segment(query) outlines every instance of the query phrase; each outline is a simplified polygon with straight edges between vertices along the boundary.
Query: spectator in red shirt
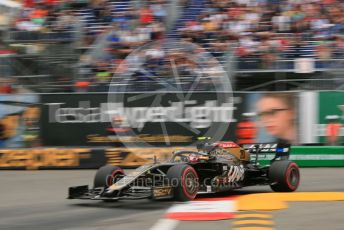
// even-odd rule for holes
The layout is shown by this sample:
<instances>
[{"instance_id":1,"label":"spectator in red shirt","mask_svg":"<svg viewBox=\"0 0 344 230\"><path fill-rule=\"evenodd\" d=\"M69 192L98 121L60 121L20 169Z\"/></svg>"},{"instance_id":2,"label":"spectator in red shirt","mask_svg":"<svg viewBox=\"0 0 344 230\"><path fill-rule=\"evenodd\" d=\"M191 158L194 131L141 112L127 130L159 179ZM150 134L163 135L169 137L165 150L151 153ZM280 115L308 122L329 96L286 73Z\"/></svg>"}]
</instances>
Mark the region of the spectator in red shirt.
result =
<instances>
[{"instance_id":1,"label":"spectator in red shirt","mask_svg":"<svg viewBox=\"0 0 344 230\"><path fill-rule=\"evenodd\" d=\"M11 94L13 90L12 89L11 85L9 81L3 81L1 82L0 80L0 94Z\"/></svg>"},{"instance_id":2,"label":"spectator in red shirt","mask_svg":"<svg viewBox=\"0 0 344 230\"><path fill-rule=\"evenodd\" d=\"M24 7L28 8L32 8L34 5L34 0L24 0L23 3L24 3Z\"/></svg>"},{"instance_id":3,"label":"spectator in red shirt","mask_svg":"<svg viewBox=\"0 0 344 230\"><path fill-rule=\"evenodd\" d=\"M152 10L147 7L145 7L140 10L140 22L143 24L150 24L153 20L153 15Z\"/></svg>"}]
</instances>

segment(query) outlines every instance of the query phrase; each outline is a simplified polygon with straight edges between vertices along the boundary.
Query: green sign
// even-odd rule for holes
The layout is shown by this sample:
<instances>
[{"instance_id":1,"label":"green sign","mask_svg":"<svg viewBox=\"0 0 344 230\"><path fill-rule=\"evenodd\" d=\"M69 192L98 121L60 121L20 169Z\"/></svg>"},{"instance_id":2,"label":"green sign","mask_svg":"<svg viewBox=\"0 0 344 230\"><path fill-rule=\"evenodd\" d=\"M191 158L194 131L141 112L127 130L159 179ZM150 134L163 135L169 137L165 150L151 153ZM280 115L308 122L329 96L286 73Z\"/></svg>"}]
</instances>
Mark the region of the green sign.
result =
<instances>
[{"instance_id":1,"label":"green sign","mask_svg":"<svg viewBox=\"0 0 344 230\"><path fill-rule=\"evenodd\" d=\"M325 143L326 128L326 124L328 124L326 117L332 115L336 115L340 118L340 122L344 125L344 91L333 91L329 92L319 92L319 96L318 119L318 129L319 142L321 143ZM341 136L344 136L344 128L342 128L341 132Z\"/></svg>"}]
</instances>

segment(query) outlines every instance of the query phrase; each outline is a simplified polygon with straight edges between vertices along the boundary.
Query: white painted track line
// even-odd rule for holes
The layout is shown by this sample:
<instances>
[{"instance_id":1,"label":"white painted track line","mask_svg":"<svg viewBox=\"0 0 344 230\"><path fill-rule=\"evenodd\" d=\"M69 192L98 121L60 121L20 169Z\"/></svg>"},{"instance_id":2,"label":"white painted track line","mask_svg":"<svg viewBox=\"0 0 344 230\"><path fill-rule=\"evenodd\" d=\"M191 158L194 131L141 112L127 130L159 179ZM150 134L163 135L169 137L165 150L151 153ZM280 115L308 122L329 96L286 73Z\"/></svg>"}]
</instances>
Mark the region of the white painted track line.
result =
<instances>
[{"instance_id":1,"label":"white painted track line","mask_svg":"<svg viewBox=\"0 0 344 230\"><path fill-rule=\"evenodd\" d=\"M151 230L162 230L160 229L169 230L174 230L177 226L179 223L179 221L170 219L161 219L153 225L150 229Z\"/></svg>"}]
</instances>

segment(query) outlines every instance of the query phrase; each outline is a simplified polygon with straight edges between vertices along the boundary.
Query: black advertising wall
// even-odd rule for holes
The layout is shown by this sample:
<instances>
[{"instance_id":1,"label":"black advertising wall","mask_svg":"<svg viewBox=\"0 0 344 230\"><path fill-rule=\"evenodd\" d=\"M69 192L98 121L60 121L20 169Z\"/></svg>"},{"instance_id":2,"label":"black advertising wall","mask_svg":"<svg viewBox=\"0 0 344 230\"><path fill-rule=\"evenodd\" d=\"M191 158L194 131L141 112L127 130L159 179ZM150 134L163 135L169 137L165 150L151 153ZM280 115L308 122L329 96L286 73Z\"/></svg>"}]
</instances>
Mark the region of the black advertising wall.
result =
<instances>
[{"instance_id":1,"label":"black advertising wall","mask_svg":"<svg viewBox=\"0 0 344 230\"><path fill-rule=\"evenodd\" d=\"M258 110L268 112L264 117L274 123L264 124L255 116L248 118L256 123L257 128L251 142L274 142L283 138L292 129L296 139L298 127L295 123L298 119L298 93L274 93L273 97L266 99L262 93L252 93L198 93L186 94L168 93L112 94L57 94L41 95L41 138L44 146L68 146L72 147L89 146L123 147L123 143L128 147L187 146L194 142L195 138L201 136L208 136L216 140L227 140L238 141L237 133L238 129L238 124L244 120L243 113L254 113ZM271 98L275 98L273 107L271 111ZM285 113L289 116L279 116ZM289 108L289 103L294 108ZM256 108L259 103L260 108Z\"/></svg>"},{"instance_id":2,"label":"black advertising wall","mask_svg":"<svg viewBox=\"0 0 344 230\"><path fill-rule=\"evenodd\" d=\"M145 147L160 146L179 146L191 144L196 136L211 136L215 139L235 139L235 122L242 112L241 105L243 100L240 95L233 96L227 93L206 93L180 94L175 93L135 94L107 94L56 94L42 95L41 100L42 109L41 124L41 136L44 146L102 146L121 147L123 142L128 146L133 144Z\"/></svg>"}]
</instances>

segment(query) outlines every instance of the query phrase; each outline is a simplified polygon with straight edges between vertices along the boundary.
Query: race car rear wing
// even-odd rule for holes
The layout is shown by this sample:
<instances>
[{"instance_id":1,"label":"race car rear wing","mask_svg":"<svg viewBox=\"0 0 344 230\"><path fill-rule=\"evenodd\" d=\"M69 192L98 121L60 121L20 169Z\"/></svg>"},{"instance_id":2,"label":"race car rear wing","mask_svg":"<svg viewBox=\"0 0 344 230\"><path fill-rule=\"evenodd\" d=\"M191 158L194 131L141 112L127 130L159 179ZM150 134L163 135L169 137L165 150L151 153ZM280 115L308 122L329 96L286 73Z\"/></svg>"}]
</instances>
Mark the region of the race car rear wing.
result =
<instances>
[{"instance_id":1,"label":"race car rear wing","mask_svg":"<svg viewBox=\"0 0 344 230\"><path fill-rule=\"evenodd\" d=\"M246 144L242 146L243 148L251 154L256 154L254 163L257 164L259 156L259 155L274 154L275 154L274 158L270 161L272 162L276 160L285 160L289 159L290 151L290 144L274 143L259 143L255 144Z\"/></svg>"}]
</instances>

